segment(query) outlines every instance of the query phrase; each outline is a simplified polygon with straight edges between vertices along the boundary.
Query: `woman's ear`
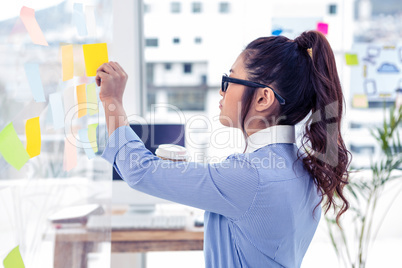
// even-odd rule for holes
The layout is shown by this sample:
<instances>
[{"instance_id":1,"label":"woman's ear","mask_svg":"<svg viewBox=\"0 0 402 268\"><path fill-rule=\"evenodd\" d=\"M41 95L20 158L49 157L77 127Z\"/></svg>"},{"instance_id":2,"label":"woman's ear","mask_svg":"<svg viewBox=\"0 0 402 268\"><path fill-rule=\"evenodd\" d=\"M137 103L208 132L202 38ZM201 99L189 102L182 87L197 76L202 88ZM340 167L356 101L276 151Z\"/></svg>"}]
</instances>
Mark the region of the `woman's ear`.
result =
<instances>
[{"instance_id":1,"label":"woman's ear","mask_svg":"<svg viewBox=\"0 0 402 268\"><path fill-rule=\"evenodd\" d=\"M266 87L267 88L260 88L256 94L255 109L259 112L263 112L269 109L270 109L274 102L275 98L275 96L273 92L270 88Z\"/></svg>"}]
</instances>

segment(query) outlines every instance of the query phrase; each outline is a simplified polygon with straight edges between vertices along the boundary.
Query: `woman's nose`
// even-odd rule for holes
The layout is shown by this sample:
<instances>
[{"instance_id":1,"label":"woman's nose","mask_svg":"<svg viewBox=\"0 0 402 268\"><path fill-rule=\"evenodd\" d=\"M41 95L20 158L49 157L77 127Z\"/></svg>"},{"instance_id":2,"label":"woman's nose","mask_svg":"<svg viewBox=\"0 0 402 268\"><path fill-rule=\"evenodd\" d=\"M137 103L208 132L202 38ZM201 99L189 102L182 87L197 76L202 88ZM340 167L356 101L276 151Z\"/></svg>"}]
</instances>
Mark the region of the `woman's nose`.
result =
<instances>
[{"instance_id":1,"label":"woman's nose","mask_svg":"<svg viewBox=\"0 0 402 268\"><path fill-rule=\"evenodd\" d=\"M224 91L223 93L222 88L220 88L219 93L222 97L224 95Z\"/></svg>"}]
</instances>

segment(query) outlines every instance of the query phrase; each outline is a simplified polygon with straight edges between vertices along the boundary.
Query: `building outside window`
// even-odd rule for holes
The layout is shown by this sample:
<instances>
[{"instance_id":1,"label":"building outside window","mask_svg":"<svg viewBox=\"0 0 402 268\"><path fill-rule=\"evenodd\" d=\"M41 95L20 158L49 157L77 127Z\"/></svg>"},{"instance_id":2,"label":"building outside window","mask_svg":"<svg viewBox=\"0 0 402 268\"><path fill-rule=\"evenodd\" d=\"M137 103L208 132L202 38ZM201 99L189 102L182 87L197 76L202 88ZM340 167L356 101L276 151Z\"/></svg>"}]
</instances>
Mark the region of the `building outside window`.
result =
<instances>
[{"instance_id":1,"label":"building outside window","mask_svg":"<svg viewBox=\"0 0 402 268\"><path fill-rule=\"evenodd\" d=\"M147 110L150 111L152 106L156 104L156 92L154 91L148 91L147 94Z\"/></svg>"},{"instance_id":2,"label":"building outside window","mask_svg":"<svg viewBox=\"0 0 402 268\"><path fill-rule=\"evenodd\" d=\"M150 13L151 9L150 4L144 4L144 13Z\"/></svg>"},{"instance_id":3,"label":"building outside window","mask_svg":"<svg viewBox=\"0 0 402 268\"><path fill-rule=\"evenodd\" d=\"M147 47L158 47L158 39L156 38L147 38L145 41L146 48Z\"/></svg>"},{"instance_id":4,"label":"building outside window","mask_svg":"<svg viewBox=\"0 0 402 268\"><path fill-rule=\"evenodd\" d=\"M154 64L152 63L146 63L146 73L147 81L146 79L147 85L152 85L154 82Z\"/></svg>"},{"instance_id":5,"label":"building outside window","mask_svg":"<svg viewBox=\"0 0 402 268\"><path fill-rule=\"evenodd\" d=\"M181 6L180 2L172 2L171 5L171 13L180 13L181 11Z\"/></svg>"},{"instance_id":6,"label":"building outside window","mask_svg":"<svg viewBox=\"0 0 402 268\"><path fill-rule=\"evenodd\" d=\"M358 146L353 144L350 146L350 150L354 153L359 154L373 154L375 153L375 149L374 146L370 145L368 145Z\"/></svg>"},{"instance_id":7,"label":"building outside window","mask_svg":"<svg viewBox=\"0 0 402 268\"><path fill-rule=\"evenodd\" d=\"M219 12L222 13L229 13L230 9L230 6L228 2L223 2L219 3Z\"/></svg>"},{"instance_id":8,"label":"building outside window","mask_svg":"<svg viewBox=\"0 0 402 268\"><path fill-rule=\"evenodd\" d=\"M329 6L329 14L335 15L337 12L337 6L336 4L332 4L330 5Z\"/></svg>"},{"instance_id":9,"label":"building outside window","mask_svg":"<svg viewBox=\"0 0 402 268\"><path fill-rule=\"evenodd\" d=\"M201 13L202 11L202 3L198 2L193 2L192 5L192 12L195 13Z\"/></svg>"},{"instance_id":10,"label":"building outside window","mask_svg":"<svg viewBox=\"0 0 402 268\"><path fill-rule=\"evenodd\" d=\"M207 85L207 75L202 75L201 78L201 84L206 85Z\"/></svg>"},{"instance_id":11,"label":"building outside window","mask_svg":"<svg viewBox=\"0 0 402 268\"><path fill-rule=\"evenodd\" d=\"M173 43L175 44L179 44L180 42L180 38L176 37L174 38L173 39Z\"/></svg>"},{"instance_id":12,"label":"building outside window","mask_svg":"<svg viewBox=\"0 0 402 268\"><path fill-rule=\"evenodd\" d=\"M195 43L197 44L201 44L202 42L202 38L200 37L196 37L194 40Z\"/></svg>"},{"instance_id":13,"label":"building outside window","mask_svg":"<svg viewBox=\"0 0 402 268\"><path fill-rule=\"evenodd\" d=\"M183 66L183 72L188 74L191 73L192 73L192 64L190 63L185 63Z\"/></svg>"},{"instance_id":14,"label":"building outside window","mask_svg":"<svg viewBox=\"0 0 402 268\"><path fill-rule=\"evenodd\" d=\"M165 70L171 70L172 68L172 64L170 63L165 63Z\"/></svg>"},{"instance_id":15,"label":"building outside window","mask_svg":"<svg viewBox=\"0 0 402 268\"><path fill-rule=\"evenodd\" d=\"M205 107L206 97L206 91L204 90L196 90L180 89L176 89L174 90L168 91L168 103L175 106L181 110L196 111L204 111Z\"/></svg>"}]
</instances>

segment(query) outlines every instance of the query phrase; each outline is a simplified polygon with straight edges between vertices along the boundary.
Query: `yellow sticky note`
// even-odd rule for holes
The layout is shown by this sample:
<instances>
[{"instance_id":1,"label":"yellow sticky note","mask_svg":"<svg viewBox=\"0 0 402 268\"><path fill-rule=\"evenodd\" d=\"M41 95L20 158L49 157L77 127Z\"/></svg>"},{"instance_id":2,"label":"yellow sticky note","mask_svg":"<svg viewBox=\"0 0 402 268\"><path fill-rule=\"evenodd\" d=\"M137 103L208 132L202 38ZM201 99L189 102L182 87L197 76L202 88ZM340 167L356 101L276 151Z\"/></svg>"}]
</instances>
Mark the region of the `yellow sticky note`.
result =
<instances>
[{"instance_id":1,"label":"yellow sticky note","mask_svg":"<svg viewBox=\"0 0 402 268\"><path fill-rule=\"evenodd\" d=\"M19 248L19 245L12 250L10 252L6 257L3 262L4 268L25 268L25 266L22 259Z\"/></svg>"},{"instance_id":2,"label":"yellow sticky note","mask_svg":"<svg viewBox=\"0 0 402 268\"><path fill-rule=\"evenodd\" d=\"M62 67L63 81L66 81L72 79L74 75L74 65L73 50L73 46L71 45L66 45L61 47L62 53Z\"/></svg>"},{"instance_id":3,"label":"yellow sticky note","mask_svg":"<svg viewBox=\"0 0 402 268\"><path fill-rule=\"evenodd\" d=\"M23 145L16 132L11 121L0 133L0 152L6 161L11 165L18 170L20 170L30 158L30 157Z\"/></svg>"},{"instance_id":4,"label":"yellow sticky note","mask_svg":"<svg viewBox=\"0 0 402 268\"><path fill-rule=\"evenodd\" d=\"M79 84L76 88L77 94L78 112L78 118L80 118L86 115L87 115L87 104L86 89L86 85L84 84L80 85Z\"/></svg>"},{"instance_id":5,"label":"yellow sticky note","mask_svg":"<svg viewBox=\"0 0 402 268\"><path fill-rule=\"evenodd\" d=\"M359 63L358 59L358 55L356 54L351 54L347 53L345 54L346 64L350 66L358 65Z\"/></svg>"},{"instance_id":6,"label":"yellow sticky note","mask_svg":"<svg viewBox=\"0 0 402 268\"><path fill-rule=\"evenodd\" d=\"M93 149L94 153L98 152L97 142L97 138L96 131L98 124L96 123L97 124L92 124L88 126L88 136L89 142L90 142Z\"/></svg>"},{"instance_id":7,"label":"yellow sticky note","mask_svg":"<svg viewBox=\"0 0 402 268\"><path fill-rule=\"evenodd\" d=\"M363 94L356 94L353 96L352 103L352 107L357 108L368 108L368 100L367 95Z\"/></svg>"},{"instance_id":8,"label":"yellow sticky note","mask_svg":"<svg viewBox=\"0 0 402 268\"><path fill-rule=\"evenodd\" d=\"M26 149L30 157L31 158L32 158L40 154L41 148L41 133L40 128L39 117L28 119L25 126L26 131L27 145L27 149Z\"/></svg>"},{"instance_id":9,"label":"yellow sticky note","mask_svg":"<svg viewBox=\"0 0 402 268\"><path fill-rule=\"evenodd\" d=\"M88 77L92 76L96 76L96 72L99 67L103 64L109 62L108 58L107 45L106 43L100 43L96 44L84 44L83 47L84 56L86 69L86 74Z\"/></svg>"},{"instance_id":10,"label":"yellow sticky note","mask_svg":"<svg viewBox=\"0 0 402 268\"><path fill-rule=\"evenodd\" d=\"M87 93L88 111L89 115L93 115L98 113L98 101L97 96L96 87L95 83L89 83L91 84L87 84L87 90L86 95Z\"/></svg>"}]
</instances>

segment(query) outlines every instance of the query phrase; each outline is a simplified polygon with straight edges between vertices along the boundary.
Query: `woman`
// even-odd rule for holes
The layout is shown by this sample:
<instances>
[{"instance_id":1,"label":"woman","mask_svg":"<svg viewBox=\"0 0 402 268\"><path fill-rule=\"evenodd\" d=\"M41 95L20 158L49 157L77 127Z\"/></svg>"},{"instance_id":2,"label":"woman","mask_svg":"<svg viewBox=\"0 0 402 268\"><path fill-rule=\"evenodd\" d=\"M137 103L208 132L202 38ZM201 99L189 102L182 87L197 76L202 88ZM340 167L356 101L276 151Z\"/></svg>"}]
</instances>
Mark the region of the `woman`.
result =
<instances>
[{"instance_id":1,"label":"woman","mask_svg":"<svg viewBox=\"0 0 402 268\"><path fill-rule=\"evenodd\" d=\"M117 62L104 63L98 70L96 80L101 87L100 97L105 107L109 141L102 156L112 164L120 175L131 187L152 195L205 210L205 229L204 250L206 267L299 267L315 232L321 215L321 204L324 200L325 213L331 207L337 208L332 195L337 194L343 202L336 219L347 210L349 205L342 192L343 187L347 184L349 159L340 131L343 106L343 96L337 72L333 53L325 37L319 32L309 31L292 40L282 36L259 38L250 43L233 64L229 77L222 76L220 121L223 125L242 129L248 145L244 153L231 155L219 164L183 163L161 160L146 149L139 138L128 125L122 102L127 75ZM311 112L302 139L302 148L296 148L294 126L306 117Z\"/></svg>"}]
</instances>

